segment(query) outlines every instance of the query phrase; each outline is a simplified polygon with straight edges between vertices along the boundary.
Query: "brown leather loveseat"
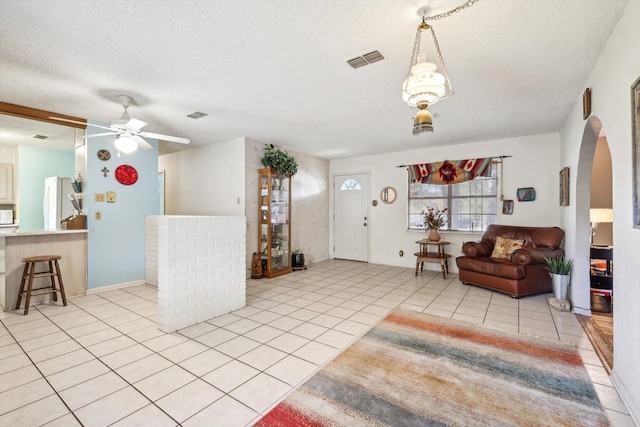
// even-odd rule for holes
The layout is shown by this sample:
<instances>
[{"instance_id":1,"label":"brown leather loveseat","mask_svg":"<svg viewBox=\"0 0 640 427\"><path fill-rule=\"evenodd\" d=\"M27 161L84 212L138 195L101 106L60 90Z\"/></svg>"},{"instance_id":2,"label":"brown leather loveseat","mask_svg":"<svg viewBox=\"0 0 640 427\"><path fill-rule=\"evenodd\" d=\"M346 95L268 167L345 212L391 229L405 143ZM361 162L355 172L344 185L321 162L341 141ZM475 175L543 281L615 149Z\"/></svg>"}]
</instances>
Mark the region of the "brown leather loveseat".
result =
<instances>
[{"instance_id":1,"label":"brown leather loveseat","mask_svg":"<svg viewBox=\"0 0 640 427\"><path fill-rule=\"evenodd\" d=\"M472 284L509 294L513 297L518 298L523 296L552 291L551 277L545 267L544 257L550 258L564 255L564 250L560 247L564 237L564 231L557 227L528 227L501 225L490 225L479 242L464 242L462 250L465 255L455 259L459 270L459 279L465 284Z\"/></svg>"}]
</instances>

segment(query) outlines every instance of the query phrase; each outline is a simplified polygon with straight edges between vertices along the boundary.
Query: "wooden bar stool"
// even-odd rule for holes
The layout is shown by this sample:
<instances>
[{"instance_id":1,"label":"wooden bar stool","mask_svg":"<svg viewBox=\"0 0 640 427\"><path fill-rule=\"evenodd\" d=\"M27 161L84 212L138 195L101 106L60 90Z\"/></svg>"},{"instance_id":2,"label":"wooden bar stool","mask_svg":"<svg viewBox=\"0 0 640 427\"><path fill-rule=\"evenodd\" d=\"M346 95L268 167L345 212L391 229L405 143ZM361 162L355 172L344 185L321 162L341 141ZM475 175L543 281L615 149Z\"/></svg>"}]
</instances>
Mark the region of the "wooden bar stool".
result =
<instances>
[{"instance_id":1,"label":"wooden bar stool","mask_svg":"<svg viewBox=\"0 0 640 427\"><path fill-rule=\"evenodd\" d=\"M15 309L19 309L23 295L26 295L25 304L24 315L28 314L31 296L47 294L53 294L54 301L57 301L57 293L60 292L64 306L67 306L67 304L60 268L58 262L62 257L58 255L43 255L41 256L27 257L22 260L25 264L24 268L16 305ZM50 277L50 286L33 289L33 282L34 278L45 278ZM48 270L37 272L35 271L37 263L44 263L48 263ZM58 282L58 287L55 286L56 277ZM25 284L27 285L25 291Z\"/></svg>"}]
</instances>

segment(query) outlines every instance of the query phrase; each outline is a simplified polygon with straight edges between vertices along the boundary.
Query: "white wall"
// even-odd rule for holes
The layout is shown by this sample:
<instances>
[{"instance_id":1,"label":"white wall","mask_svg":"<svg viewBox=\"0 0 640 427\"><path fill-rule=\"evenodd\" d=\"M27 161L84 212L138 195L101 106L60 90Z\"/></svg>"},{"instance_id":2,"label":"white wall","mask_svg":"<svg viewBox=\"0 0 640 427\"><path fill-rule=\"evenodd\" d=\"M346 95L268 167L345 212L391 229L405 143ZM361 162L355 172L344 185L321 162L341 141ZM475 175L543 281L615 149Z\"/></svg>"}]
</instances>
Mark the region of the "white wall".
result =
<instances>
[{"instance_id":1,"label":"white wall","mask_svg":"<svg viewBox=\"0 0 640 427\"><path fill-rule=\"evenodd\" d=\"M225 142L217 143L160 156L158 160L158 171L165 170L165 214L170 215L191 215L244 216L245 212L245 177L244 172L245 142L244 138L237 138Z\"/></svg>"},{"instance_id":2,"label":"white wall","mask_svg":"<svg viewBox=\"0 0 640 427\"><path fill-rule=\"evenodd\" d=\"M245 216L247 221L246 248L247 274L250 270L252 253L258 250L258 169L263 168L260 160L263 156L264 142L241 138L160 156L158 162L159 171L165 170L165 214L170 215L200 215ZM328 187L329 161L315 157L290 151L298 160L299 170L292 180L292 249L302 248L307 262L329 259L329 191Z\"/></svg>"},{"instance_id":3,"label":"white wall","mask_svg":"<svg viewBox=\"0 0 640 427\"><path fill-rule=\"evenodd\" d=\"M613 238L614 250L614 362L612 379L616 388L630 412L636 424L640 425L640 324L640 264L637 259L640 246L640 229L633 229L632 204L632 151L631 130L630 87L640 76L640 1L630 0L627 5L625 12L611 36L592 73L585 85L592 90L592 118L588 125L599 119L605 131L613 165L613 198L614 220ZM572 195L570 206L563 211L563 222L569 238L566 247L570 256L575 259L573 280L583 285L581 289L577 289L580 307L589 307L588 275L588 228L588 188L586 194ZM587 122L582 120L582 101L580 95L561 132L563 162L575 169L592 167L580 159L581 143ZM571 174L572 188L576 187L575 174Z\"/></svg>"},{"instance_id":4,"label":"white wall","mask_svg":"<svg viewBox=\"0 0 640 427\"><path fill-rule=\"evenodd\" d=\"M291 240L292 250L299 248L303 250L306 263L315 262L329 258L329 215L329 161L293 151L285 150L295 157L299 166L297 174L292 177L292 195L291 218L292 235ZM258 141L247 139L245 165L247 202L246 207L247 227L247 266L251 266L251 255L258 250L258 194L259 190L258 181L258 170L264 167L260 160L263 156L264 143Z\"/></svg>"},{"instance_id":5,"label":"white wall","mask_svg":"<svg viewBox=\"0 0 640 427\"><path fill-rule=\"evenodd\" d=\"M244 307L246 299L245 264L244 250L245 246L245 218L224 216L182 216L148 215L145 222L146 240L146 260L147 282L158 287L158 327L161 331L169 333Z\"/></svg>"},{"instance_id":6,"label":"white wall","mask_svg":"<svg viewBox=\"0 0 640 427\"><path fill-rule=\"evenodd\" d=\"M508 155L513 156L504 160L504 199L514 199L514 215L502 215L502 203L498 203L498 222L504 224L517 224L533 226L560 226L558 195L560 141L558 133L538 135L422 149L378 155L356 157L331 161L331 176L343 173L366 172L370 174L371 200L379 200L382 187L393 186L398 192L397 202L389 205L380 203L375 207L370 206L370 258L368 262L408 267L415 266L415 258L412 254L419 248L414 242L425 237L425 231L407 231L407 211L408 173L406 169L395 167L400 165L472 158ZM483 232L444 232L440 233L444 240L451 242L447 252L455 257L460 255L463 241L477 240ZM517 202L516 190L521 187L535 187L537 195L536 200L531 202ZM451 272L458 272L453 259L449 266ZM404 252L404 257L399 256L400 249ZM439 268L433 265L429 268Z\"/></svg>"}]
</instances>

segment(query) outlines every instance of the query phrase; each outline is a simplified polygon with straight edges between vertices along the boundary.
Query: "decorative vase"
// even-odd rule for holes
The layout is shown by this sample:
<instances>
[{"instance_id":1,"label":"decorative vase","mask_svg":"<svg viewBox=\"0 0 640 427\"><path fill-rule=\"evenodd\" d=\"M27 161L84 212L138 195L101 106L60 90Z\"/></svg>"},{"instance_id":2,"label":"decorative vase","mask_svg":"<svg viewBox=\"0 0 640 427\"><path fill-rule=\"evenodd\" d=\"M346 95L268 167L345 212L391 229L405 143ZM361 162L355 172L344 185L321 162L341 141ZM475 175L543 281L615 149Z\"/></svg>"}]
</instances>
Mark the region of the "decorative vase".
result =
<instances>
[{"instance_id":1,"label":"decorative vase","mask_svg":"<svg viewBox=\"0 0 640 427\"><path fill-rule=\"evenodd\" d=\"M550 274L552 281L554 297L559 300L567 300L567 291L570 280L570 275Z\"/></svg>"},{"instance_id":2,"label":"decorative vase","mask_svg":"<svg viewBox=\"0 0 640 427\"><path fill-rule=\"evenodd\" d=\"M441 237L438 232L438 229L434 228L430 228L429 231L428 240L436 242L441 240Z\"/></svg>"}]
</instances>

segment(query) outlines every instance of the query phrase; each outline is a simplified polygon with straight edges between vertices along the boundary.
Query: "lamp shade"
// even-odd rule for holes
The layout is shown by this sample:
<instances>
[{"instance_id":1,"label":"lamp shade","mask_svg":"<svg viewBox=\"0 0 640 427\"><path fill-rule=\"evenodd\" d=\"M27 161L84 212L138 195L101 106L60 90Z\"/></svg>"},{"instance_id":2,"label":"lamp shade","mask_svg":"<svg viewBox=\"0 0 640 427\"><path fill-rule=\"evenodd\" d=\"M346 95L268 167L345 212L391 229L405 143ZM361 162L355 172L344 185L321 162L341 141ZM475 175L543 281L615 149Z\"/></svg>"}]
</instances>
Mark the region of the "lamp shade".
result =
<instances>
[{"instance_id":1,"label":"lamp shade","mask_svg":"<svg viewBox=\"0 0 640 427\"><path fill-rule=\"evenodd\" d=\"M410 75L403 84L403 99L409 106L413 107L417 106L420 102L426 102L430 105L434 104L444 96L445 92L445 77L441 74L436 72L437 68L435 64L426 61L426 55L422 53L418 55L416 64L412 66Z\"/></svg>"},{"instance_id":2,"label":"lamp shade","mask_svg":"<svg viewBox=\"0 0 640 427\"><path fill-rule=\"evenodd\" d=\"M433 132L433 122L432 117L428 110L425 108L419 110L415 116L414 121L413 134L416 135L427 132Z\"/></svg>"},{"instance_id":3,"label":"lamp shade","mask_svg":"<svg viewBox=\"0 0 640 427\"><path fill-rule=\"evenodd\" d=\"M136 150L139 144L133 139L124 135L116 137L115 146L120 152L125 153L130 153Z\"/></svg>"},{"instance_id":4,"label":"lamp shade","mask_svg":"<svg viewBox=\"0 0 640 427\"><path fill-rule=\"evenodd\" d=\"M613 210L610 208L591 208L590 211L590 222L595 223L613 223Z\"/></svg>"}]
</instances>

